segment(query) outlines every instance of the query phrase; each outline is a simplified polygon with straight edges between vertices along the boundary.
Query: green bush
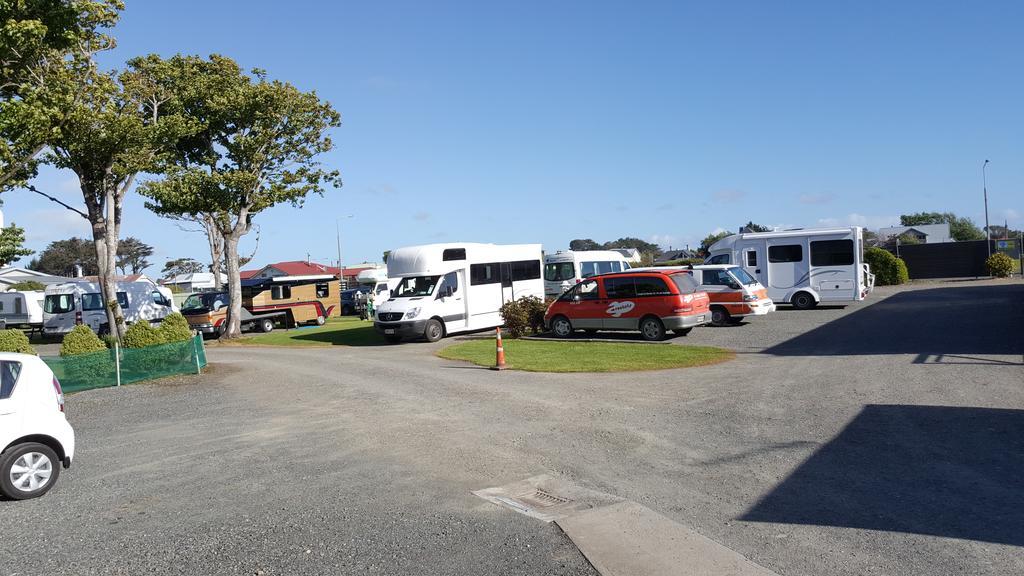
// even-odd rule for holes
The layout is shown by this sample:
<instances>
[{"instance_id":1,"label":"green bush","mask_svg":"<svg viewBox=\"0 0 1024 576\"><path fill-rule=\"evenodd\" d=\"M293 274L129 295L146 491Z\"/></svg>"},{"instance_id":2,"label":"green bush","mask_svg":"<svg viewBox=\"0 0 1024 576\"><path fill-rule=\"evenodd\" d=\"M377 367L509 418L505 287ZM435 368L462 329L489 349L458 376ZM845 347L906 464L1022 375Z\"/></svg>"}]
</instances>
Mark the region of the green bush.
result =
<instances>
[{"instance_id":1,"label":"green bush","mask_svg":"<svg viewBox=\"0 0 1024 576\"><path fill-rule=\"evenodd\" d=\"M534 335L543 329L544 317L547 307L546 302L533 296L529 296L507 302L499 309L502 317L507 335L511 338L518 338L524 336L529 329Z\"/></svg>"},{"instance_id":2,"label":"green bush","mask_svg":"<svg viewBox=\"0 0 1024 576\"><path fill-rule=\"evenodd\" d=\"M997 252L988 257L986 261L986 268L991 276L1002 278L1008 277L1013 271L1015 267L1015 263L1013 259L1005 253Z\"/></svg>"},{"instance_id":3,"label":"green bush","mask_svg":"<svg viewBox=\"0 0 1024 576\"><path fill-rule=\"evenodd\" d=\"M86 325L77 325L74 329L65 336L62 343L60 351L60 356L71 356L107 350L107 347L101 339Z\"/></svg>"},{"instance_id":4,"label":"green bush","mask_svg":"<svg viewBox=\"0 0 1024 576\"><path fill-rule=\"evenodd\" d=\"M704 260L700 258L690 258L688 259L683 259L673 260L662 262L655 264L655 266L660 267L671 267L693 265L699 265L703 264Z\"/></svg>"},{"instance_id":5,"label":"green bush","mask_svg":"<svg viewBox=\"0 0 1024 576\"><path fill-rule=\"evenodd\" d=\"M29 280L31 281L25 281L14 283L7 287L7 291L41 291L45 290L45 285L39 282Z\"/></svg>"},{"instance_id":6,"label":"green bush","mask_svg":"<svg viewBox=\"0 0 1024 576\"><path fill-rule=\"evenodd\" d=\"M188 340L192 338L192 330L184 316L180 313L174 312L165 317L160 326L159 330L163 337L163 342L176 342Z\"/></svg>"},{"instance_id":7,"label":"green bush","mask_svg":"<svg viewBox=\"0 0 1024 576\"><path fill-rule=\"evenodd\" d=\"M876 277L876 285L895 285L902 284L909 281L909 275L905 262L886 250L876 247L870 247L865 252L865 260L869 264L871 271Z\"/></svg>"},{"instance_id":8,"label":"green bush","mask_svg":"<svg viewBox=\"0 0 1024 576\"><path fill-rule=\"evenodd\" d=\"M9 352L31 354L36 354L34 348L30 345L28 337L21 330L11 329L0 330L0 352Z\"/></svg>"},{"instance_id":9,"label":"green bush","mask_svg":"<svg viewBox=\"0 0 1024 576\"><path fill-rule=\"evenodd\" d=\"M124 347L129 348L143 348L164 343L164 336L161 331L152 327L148 321L140 321L129 326L124 335L123 342Z\"/></svg>"}]
</instances>

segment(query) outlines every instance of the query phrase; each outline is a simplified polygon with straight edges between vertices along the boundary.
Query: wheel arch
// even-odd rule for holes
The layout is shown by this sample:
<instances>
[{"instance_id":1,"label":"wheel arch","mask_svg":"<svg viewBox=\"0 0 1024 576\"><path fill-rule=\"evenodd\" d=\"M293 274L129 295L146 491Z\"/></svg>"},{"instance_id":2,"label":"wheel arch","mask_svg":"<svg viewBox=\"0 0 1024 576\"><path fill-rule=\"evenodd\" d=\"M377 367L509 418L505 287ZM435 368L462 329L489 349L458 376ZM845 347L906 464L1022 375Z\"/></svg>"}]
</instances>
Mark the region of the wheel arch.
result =
<instances>
[{"instance_id":1,"label":"wheel arch","mask_svg":"<svg viewBox=\"0 0 1024 576\"><path fill-rule=\"evenodd\" d=\"M0 453L5 453L12 448L25 443L37 443L45 445L51 448L62 462L67 458L62 444L55 438L51 436L41 434L25 435L8 443Z\"/></svg>"},{"instance_id":2,"label":"wheel arch","mask_svg":"<svg viewBox=\"0 0 1024 576\"><path fill-rule=\"evenodd\" d=\"M784 301L786 303L791 304L793 297L797 294L801 292L805 292L809 294L814 299L815 303L820 303L821 300L820 295L818 292L809 286L804 287L795 288L788 292Z\"/></svg>"}]
</instances>

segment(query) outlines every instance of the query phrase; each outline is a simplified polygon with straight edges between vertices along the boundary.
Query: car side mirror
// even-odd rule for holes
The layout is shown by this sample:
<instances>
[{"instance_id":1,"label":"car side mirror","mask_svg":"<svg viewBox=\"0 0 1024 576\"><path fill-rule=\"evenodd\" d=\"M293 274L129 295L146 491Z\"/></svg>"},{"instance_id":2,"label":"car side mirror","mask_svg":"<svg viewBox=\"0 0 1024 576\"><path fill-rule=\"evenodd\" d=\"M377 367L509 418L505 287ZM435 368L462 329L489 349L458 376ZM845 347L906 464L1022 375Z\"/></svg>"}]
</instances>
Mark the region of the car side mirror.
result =
<instances>
[{"instance_id":1,"label":"car side mirror","mask_svg":"<svg viewBox=\"0 0 1024 576\"><path fill-rule=\"evenodd\" d=\"M729 288L735 290L740 289L740 285L734 282L730 282L728 285Z\"/></svg>"},{"instance_id":2,"label":"car side mirror","mask_svg":"<svg viewBox=\"0 0 1024 576\"><path fill-rule=\"evenodd\" d=\"M579 302L581 299L579 295L578 294L574 294L572 297L572 301L575 302Z\"/></svg>"}]
</instances>

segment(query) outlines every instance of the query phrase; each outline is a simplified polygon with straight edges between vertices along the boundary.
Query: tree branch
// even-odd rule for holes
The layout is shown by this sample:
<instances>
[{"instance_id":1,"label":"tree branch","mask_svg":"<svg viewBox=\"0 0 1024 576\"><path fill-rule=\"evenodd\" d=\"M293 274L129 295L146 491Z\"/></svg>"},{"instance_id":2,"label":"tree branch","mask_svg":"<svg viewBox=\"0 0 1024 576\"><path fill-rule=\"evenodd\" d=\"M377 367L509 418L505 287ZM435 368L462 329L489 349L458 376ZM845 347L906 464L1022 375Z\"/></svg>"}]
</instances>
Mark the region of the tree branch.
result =
<instances>
[{"instance_id":1,"label":"tree branch","mask_svg":"<svg viewBox=\"0 0 1024 576\"><path fill-rule=\"evenodd\" d=\"M78 214L84 218L84 219L89 220L89 216L85 213L80 210L73 207L56 198L36 189L33 185L29 185L25 188L31 191L43 196L56 203Z\"/></svg>"}]
</instances>

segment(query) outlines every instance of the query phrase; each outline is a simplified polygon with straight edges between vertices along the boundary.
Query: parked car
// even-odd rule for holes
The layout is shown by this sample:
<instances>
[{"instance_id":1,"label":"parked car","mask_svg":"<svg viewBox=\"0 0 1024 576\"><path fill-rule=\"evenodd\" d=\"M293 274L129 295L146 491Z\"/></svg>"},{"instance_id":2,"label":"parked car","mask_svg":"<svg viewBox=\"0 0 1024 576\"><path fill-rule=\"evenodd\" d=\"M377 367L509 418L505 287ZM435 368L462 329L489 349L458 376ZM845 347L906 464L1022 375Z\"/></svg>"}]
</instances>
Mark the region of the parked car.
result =
<instances>
[{"instance_id":1,"label":"parked car","mask_svg":"<svg viewBox=\"0 0 1024 576\"><path fill-rule=\"evenodd\" d=\"M12 353L0 353L0 470L0 493L11 499L20 500L42 496L54 486L58 479L61 468L70 468L74 454L75 442L74 431L65 417L63 392L57 379L47 365L38 356Z\"/></svg>"},{"instance_id":2,"label":"parked car","mask_svg":"<svg viewBox=\"0 0 1024 576\"><path fill-rule=\"evenodd\" d=\"M372 287L367 285L363 285L356 288L349 289L341 291L341 315L353 315L357 314L365 303L365 295L369 293Z\"/></svg>"},{"instance_id":3,"label":"parked car","mask_svg":"<svg viewBox=\"0 0 1024 576\"><path fill-rule=\"evenodd\" d=\"M651 341L663 340L668 329L679 335L686 335L695 327L710 322L709 298L692 276L680 270L659 271L655 270L632 271L596 276L585 280L568 290L549 306L545 315L545 324L556 336L564 338L572 335L575 330L581 329L591 333L601 330L639 330L643 339Z\"/></svg>"},{"instance_id":4,"label":"parked car","mask_svg":"<svg viewBox=\"0 0 1024 576\"><path fill-rule=\"evenodd\" d=\"M224 291L216 292L199 292L190 295L182 304L181 311L192 329L206 336L220 335L226 328L226 323L229 298L228 292ZM283 310L271 311L254 314L243 306L240 317L240 327L242 331L258 331L266 333L273 330L276 322L285 322L287 311Z\"/></svg>"},{"instance_id":5,"label":"parked car","mask_svg":"<svg viewBox=\"0 0 1024 576\"><path fill-rule=\"evenodd\" d=\"M768 296L766 288L740 266L727 265L702 265L682 267L666 267L659 270L678 270L692 275L694 279L708 295L710 300L711 324L717 326L723 326L736 323L743 317L755 315L764 315L776 310L776 305Z\"/></svg>"}]
</instances>

